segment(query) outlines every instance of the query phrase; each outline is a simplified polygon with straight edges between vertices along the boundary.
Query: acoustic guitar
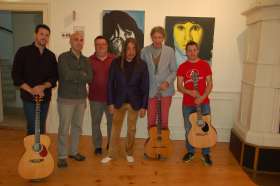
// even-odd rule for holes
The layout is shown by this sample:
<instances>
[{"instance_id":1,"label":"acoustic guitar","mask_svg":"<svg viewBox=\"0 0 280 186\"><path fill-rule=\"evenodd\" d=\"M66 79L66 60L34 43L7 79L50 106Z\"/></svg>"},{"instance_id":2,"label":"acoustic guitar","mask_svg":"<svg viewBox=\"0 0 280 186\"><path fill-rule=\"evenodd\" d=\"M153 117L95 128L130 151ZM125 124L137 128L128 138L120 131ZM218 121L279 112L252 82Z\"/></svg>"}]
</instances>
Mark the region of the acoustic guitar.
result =
<instances>
[{"instance_id":1,"label":"acoustic guitar","mask_svg":"<svg viewBox=\"0 0 280 186\"><path fill-rule=\"evenodd\" d=\"M21 159L18 166L18 172L20 176L26 179L31 180L37 181L47 177L53 172L54 168L54 161L51 155L48 150L48 148L50 144L50 138L46 135L44 135L40 134L40 104L41 100L39 96L35 96L35 104L36 102L35 111L36 109L35 116L35 134L33 135L26 136L24 139L24 144L25 150L26 150Z\"/></svg>"},{"instance_id":2,"label":"acoustic guitar","mask_svg":"<svg viewBox=\"0 0 280 186\"><path fill-rule=\"evenodd\" d=\"M202 105L196 105L196 112L195 112L191 114L190 113L189 120L191 124L191 128L188 135L188 140L191 145L197 148L204 148L211 147L215 145L217 140L217 133L214 127L212 126L211 121L211 117L208 113L208 115L202 115L201 106ZM198 86L199 76L197 72L193 71L191 75L194 84L194 88L198 93Z\"/></svg>"},{"instance_id":3,"label":"acoustic guitar","mask_svg":"<svg viewBox=\"0 0 280 186\"><path fill-rule=\"evenodd\" d=\"M149 131L149 137L146 141L144 147L144 151L145 151L144 155L149 158L156 159L162 159L167 158L170 156L171 152L171 142L169 138L170 133L169 129L162 129L161 118L161 95L159 91L156 97L157 97L157 111L156 116L157 114L156 126L150 128Z\"/></svg>"}]
</instances>

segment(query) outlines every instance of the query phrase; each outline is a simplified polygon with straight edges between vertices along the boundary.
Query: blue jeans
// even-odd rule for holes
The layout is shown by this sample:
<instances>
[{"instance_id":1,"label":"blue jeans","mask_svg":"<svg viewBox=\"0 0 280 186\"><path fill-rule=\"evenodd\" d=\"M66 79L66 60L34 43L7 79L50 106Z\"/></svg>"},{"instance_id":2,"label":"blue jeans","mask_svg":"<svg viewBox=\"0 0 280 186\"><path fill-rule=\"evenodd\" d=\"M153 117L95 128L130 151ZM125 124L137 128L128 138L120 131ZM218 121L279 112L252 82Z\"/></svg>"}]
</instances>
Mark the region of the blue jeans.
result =
<instances>
[{"instance_id":1,"label":"blue jeans","mask_svg":"<svg viewBox=\"0 0 280 186\"><path fill-rule=\"evenodd\" d=\"M107 120L107 144L109 144L111 134L112 126L112 119L113 115L108 111L108 107L107 103L104 103L96 101L90 101L90 108L92 123L92 141L95 148L101 148L102 146L102 135L100 127L103 114L104 112Z\"/></svg>"},{"instance_id":2,"label":"blue jeans","mask_svg":"<svg viewBox=\"0 0 280 186\"><path fill-rule=\"evenodd\" d=\"M189 115L194 112L196 112L196 107L194 106L183 106L183 109L182 107L184 121L185 133L186 143L185 143L187 151L194 154L195 153L195 149L190 143L189 145L188 139L187 137L189 132L191 128L191 124L189 120ZM202 115L210 114L210 105L208 104L203 104L202 103L201 108ZM202 154L205 155L209 154L210 152L210 148L202 148Z\"/></svg>"},{"instance_id":3,"label":"blue jeans","mask_svg":"<svg viewBox=\"0 0 280 186\"><path fill-rule=\"evenodd\" d=\"M35 113L36 115L35 107L35 103L33 102L23 100L23 108L24 112L27 122L27 135L31 135L35 133ZM45 102L40 104L40 133L43 134L47 131L44 130L46 129L45 125L48 111L49 106L49 102Z\"/></svg>"}]
</instances>

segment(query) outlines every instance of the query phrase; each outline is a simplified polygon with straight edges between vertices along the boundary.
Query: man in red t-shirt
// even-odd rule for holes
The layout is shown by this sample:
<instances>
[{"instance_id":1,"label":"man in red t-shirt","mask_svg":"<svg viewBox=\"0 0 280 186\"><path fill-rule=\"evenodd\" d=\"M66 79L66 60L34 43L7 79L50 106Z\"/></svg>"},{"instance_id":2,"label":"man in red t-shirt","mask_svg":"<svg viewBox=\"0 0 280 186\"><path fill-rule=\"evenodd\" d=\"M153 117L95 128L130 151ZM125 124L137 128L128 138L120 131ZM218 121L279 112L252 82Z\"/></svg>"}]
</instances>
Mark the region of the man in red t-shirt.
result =
<instances>
[{"instance_id":1,"label":"man in red t-shirt","mask_svg":"<svg viewBox=\"0 0 280 186\"><path fill-rule=\"evenodd\" d=\"M97 36L94 41L95 47L95 53L90 57L90 61L93 73L93 77L92 81L89 85L89 95L90 107L92 123L92 141L95 148L95 154L98 155L102 154L102 134L100 129L100 125L104 111L106 116L107 122L107 148L108 148L111 131L112 125L112 114L109 113L107 103L107 86L109 70L112 60L116 57L112 54L108 53L108 42L106 38L102 36Z\"/></svg>"},{"instance_id":2,"label":"man in red t-shirt","mask_svg":"<svg viewBox=\"0 0 280 186\"><path fill-rule=\"evenodd\" d=\"M188 152L183 156L183 161L187 163L193 159L195 151L195 149L188 141L187 135L190 130L191 126L189 119L189 115L194 112L196 112L196 105L201 105L201 110L203 115L210 113L210 108L208 95L210 94L213 85L212 80L212 74L211 69L209 65L206 61L202 60L198 57L199 51L198 44L193 41L189 41L186 46L186 52L188 59L187 61L180 65L177 71L177 87L180 92L183 93L183 109L184 125L186 133L185 138L186 136L186 147ZM203 148L202 153L203 157L202 158L203 162L207 165L212 165L212 161L210 158L210 148ZM197 81L198 91L194 89L194 83L192 79L192 75L195 71L198 75L198 83Z\"/></svg>"}]
</instances>

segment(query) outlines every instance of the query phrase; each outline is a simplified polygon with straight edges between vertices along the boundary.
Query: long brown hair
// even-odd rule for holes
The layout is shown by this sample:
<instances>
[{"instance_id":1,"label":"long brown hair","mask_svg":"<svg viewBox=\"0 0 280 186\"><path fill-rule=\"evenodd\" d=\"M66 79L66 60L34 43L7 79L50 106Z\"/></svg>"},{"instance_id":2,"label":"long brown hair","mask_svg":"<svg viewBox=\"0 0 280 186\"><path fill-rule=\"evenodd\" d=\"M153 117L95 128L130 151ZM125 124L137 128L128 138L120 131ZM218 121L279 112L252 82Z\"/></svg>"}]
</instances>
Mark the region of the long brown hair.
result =
<instances>
[{"instance_id":1,"label":"long brown hair","mask_svg":"<svg viewBox=\"0 0 280 186\"><path fill-rule=\"evenodd\" d=\"M140 58L139 55L140 51L138 43L136 39L134 38L129 38L127 39L126 40L123 46L123 48L121 54L121 68L124 72L124 62L126 59L126 54L129 42L130 43L131 43L135 46L136 54L136 55L133 60L135 60L137 64L138 63L140 62Z\"/></svg>"}]
</instances>

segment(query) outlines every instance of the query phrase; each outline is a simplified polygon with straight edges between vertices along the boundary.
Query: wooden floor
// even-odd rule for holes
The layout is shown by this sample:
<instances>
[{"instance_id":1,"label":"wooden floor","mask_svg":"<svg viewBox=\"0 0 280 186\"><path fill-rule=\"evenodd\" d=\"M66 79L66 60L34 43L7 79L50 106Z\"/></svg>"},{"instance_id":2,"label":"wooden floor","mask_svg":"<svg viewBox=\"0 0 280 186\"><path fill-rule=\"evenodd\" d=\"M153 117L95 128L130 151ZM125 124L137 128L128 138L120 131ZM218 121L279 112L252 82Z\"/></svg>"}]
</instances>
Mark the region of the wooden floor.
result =
<instances>
[{"instance_id":1,"label":"wooden floor","mask_svg":"<svg viewBox=\"0 0 280 186\"><path fill-rule=\"evenodd\" d=\"M60 185L67 186L123 186L127 185L148 186L170 186L201 185L246 186L255 185L241 168L228 149L228 143L218 143L213 150L213 157L214 165L211 167L205 167L200 160L200 153L197 153L195 159L189 164L183 163L181 159L185 152L183 141L173 141L174 152L171 158L163 161L147 160L143 159L143 139L137 139L135 149L135 158L136 162L130 165L126 161L124 157L105 165L100 163L102 156L95 156L92 151L91 138L88 136L82 136L80 146L81 152L88 158L83 162L76 162L72 160L68 160L69 166L65 169L55 168L54 173L47 179L39 183L32 183L20 178L17 172L17 164L24 150L22 142L25 132L22 130L0 128L0 185L10 186L17 185L29 185L56 186ZM51 151L52 155L56 160L56 135L50 135L52 140Z\"/></svg>"}]
</instances>

